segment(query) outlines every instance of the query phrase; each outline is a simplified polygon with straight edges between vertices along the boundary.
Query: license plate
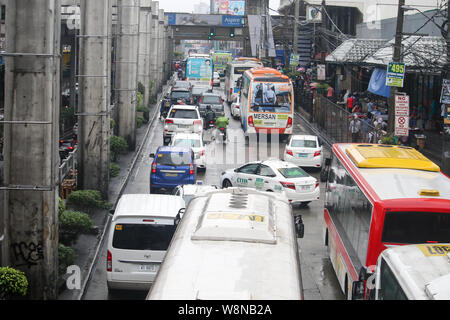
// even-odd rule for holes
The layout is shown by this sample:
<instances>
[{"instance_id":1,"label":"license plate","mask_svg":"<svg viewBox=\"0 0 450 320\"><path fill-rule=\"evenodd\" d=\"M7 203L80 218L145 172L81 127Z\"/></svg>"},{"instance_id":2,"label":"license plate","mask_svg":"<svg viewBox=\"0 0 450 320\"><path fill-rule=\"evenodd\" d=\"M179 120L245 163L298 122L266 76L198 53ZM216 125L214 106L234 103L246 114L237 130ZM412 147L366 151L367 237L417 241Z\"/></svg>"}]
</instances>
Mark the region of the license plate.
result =
<instances>
[{"instance_id":1,"label":"license plate","mask_svg":"<svg viewBox=\"0 0 450 320\"><path fill-rule=\"evenodd\" d=\"M301 186L301 190L303 191L307 191L310 190L310 186L306 185L307 186Z\"/></svg>"},{"instance_id":2,"label":"license plate","mask_svg":"<svg viewBox=\"0 0 450 320\"><path fill-rule=\"evenodd\" d=\"M157 270L157 265L155 264L147 264L145 265L140 265L139 267L139 271L146 272L156 272Z\"/></svg>"},{"instance_id":3,"label":"license plate","mask_svg":"<svg viewBox=\"0 0 450 320\"><path fill-rule=\"evenodd\" d=\"M165 175L168 177L176 177L179 175L176 173L166 173Z\"/></svg>"},{"instance_id":4,"label":"license plate","mask_svg":"<svg viewBox=\"0 0 450 320\"><path fill-rule=\"evenodd\" d=\"M178 126L179 128L183 128L184 129L185 128L189 128L190 126L191 125L187 125L179 124Z\"/></svg>"},{"instance_id":5,"label":"license plate","mask_svg":"<svg viewBox=\"0 0 450 320\"><path fill-rule=\"evenodd\" d=\"M298 157L305 158L309 157L307 156L309 155L304 153L300 153L299 152Z\"/></svg>"}]
</instances>

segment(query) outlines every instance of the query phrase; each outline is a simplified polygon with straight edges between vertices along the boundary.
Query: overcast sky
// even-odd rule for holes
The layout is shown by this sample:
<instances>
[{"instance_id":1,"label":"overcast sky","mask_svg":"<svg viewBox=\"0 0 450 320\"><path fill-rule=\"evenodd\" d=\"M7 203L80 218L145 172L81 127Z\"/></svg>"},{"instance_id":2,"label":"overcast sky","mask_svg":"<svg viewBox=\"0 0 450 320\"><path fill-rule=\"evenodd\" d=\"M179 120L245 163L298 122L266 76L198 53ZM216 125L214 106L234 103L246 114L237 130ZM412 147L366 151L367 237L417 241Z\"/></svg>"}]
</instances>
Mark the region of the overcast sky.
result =
<instances>
[{"instance_id":1,"label":"overcast sky","mask_svg":"<svg viewBox=\"0 0 450 320\"><path fill-rule=\"evenodd\" d=\"M207 3L209 6L210 1L208 0L159 0L159 8L162 9L167 12L192 12L194 4L201 3L199 2ZM275 10L279 9L278 8L280 0L270 0L270 8ZM275 12L271 11L270 10L270 14L275 14Z\"/></svg>"}]
</instances>

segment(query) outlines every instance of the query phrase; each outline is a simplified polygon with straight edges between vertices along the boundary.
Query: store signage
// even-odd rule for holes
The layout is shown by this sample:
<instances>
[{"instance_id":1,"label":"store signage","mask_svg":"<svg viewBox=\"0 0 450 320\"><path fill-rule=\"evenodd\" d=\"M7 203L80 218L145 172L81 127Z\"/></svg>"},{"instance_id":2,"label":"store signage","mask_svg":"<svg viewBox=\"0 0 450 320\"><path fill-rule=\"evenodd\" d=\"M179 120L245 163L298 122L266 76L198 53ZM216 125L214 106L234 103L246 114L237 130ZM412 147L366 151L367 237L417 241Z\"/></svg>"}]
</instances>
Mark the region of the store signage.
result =
<instances>
[{"instance_id":1,"label":"store signage","mask_svg":"<svg viewBox=\"0 0 450 320\"><path fill-rule=\"evenodd\" d=\"M405 69L405 65L404 63L396 62L389 62L387 69L386 80L386 86L397 87L403 87L404 85Z\"/></svg>"}]
</instances>

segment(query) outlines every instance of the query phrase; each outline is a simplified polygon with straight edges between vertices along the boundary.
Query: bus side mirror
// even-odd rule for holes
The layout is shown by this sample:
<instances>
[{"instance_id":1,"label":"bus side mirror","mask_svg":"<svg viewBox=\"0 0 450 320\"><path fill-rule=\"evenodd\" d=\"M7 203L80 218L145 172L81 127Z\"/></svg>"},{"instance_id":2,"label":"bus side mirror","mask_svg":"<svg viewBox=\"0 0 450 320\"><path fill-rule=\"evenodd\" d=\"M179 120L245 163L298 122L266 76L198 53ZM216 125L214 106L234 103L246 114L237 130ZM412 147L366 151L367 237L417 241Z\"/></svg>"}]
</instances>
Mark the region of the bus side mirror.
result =
<instances>
[{"instance_id":1,"label":"bus side mirror","mask_svg":"<svg viewBox=\"0 0 450 320\"><path fill-rule=\"evenodd\" d=\"M151 158L155 158L155 154L153 153L152 153L148 156Z\"/></svg>"},{"instance_id":2,"label":"bus side mirror","mask_svg":"<svg viewBox=\"0 0 450 320\"><path fill-rule=\"evenodd\" d=\"M361 280L357 281L356 280L353 284L352 291L352 300L363 300L364 298L365 282Z\"/></svg>"},{"instance_id":3,"label":"bus side mirror","mask_svg":"<svg viewBox=\"0 0 450 320\"><path fill-rule=\"evenodd\" d=\"M298 238L303 238L304 236L304 224L302 220L302 216L300 215L295 217L295 226L297 237Z\"/></svg>"}]
</instances>

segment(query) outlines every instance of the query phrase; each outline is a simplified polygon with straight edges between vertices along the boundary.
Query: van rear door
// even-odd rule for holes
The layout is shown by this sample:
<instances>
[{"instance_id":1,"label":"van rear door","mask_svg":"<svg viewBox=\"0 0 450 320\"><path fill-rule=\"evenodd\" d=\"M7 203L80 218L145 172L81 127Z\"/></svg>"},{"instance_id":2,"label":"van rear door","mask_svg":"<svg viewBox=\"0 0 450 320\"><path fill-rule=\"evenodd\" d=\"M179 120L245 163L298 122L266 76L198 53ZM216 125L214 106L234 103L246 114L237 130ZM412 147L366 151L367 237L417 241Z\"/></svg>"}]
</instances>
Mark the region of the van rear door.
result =
<instances>
[{"instance_id":1,"label":"van rear door","mask_svg":"<svg viewBox=\"0 0 450 320\"><path fill-rule=\"evenodd\" d=\"M117 281L148 282L152 282L159 269L176 228L175 222L173 218L158 218L149 216L149 217L119 219L113 223L113 232L112 243L110 244L112 260L112 280Z\"/></svg>"}]
</instances>

